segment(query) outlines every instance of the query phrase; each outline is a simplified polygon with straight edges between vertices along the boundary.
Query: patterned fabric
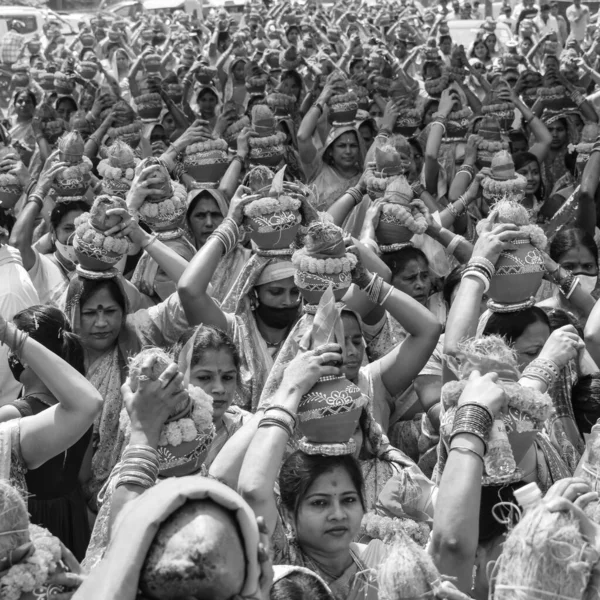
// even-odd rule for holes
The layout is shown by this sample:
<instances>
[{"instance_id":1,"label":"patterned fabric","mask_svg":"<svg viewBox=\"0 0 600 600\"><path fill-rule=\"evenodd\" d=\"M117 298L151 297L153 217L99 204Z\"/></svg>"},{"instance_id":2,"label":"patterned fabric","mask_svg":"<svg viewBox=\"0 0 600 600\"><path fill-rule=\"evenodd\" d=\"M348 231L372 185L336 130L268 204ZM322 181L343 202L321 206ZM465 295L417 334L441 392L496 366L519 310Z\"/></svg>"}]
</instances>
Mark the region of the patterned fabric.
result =
<instances>
[{"instance_id":1,"label":"patterned fabric","mask_svg":"<svg viewBox=\"0 0 600 600\"><path fill-rule=\"evenodd\" d=\"M0 424L0 479L8 480L11 485L20 492L26 502L27 498L27 487L25 476L27 470L21 454L20 443L20 419L14 419Z\"/></svg>"},{"instance_id":2,"label":"patterned fabric","mask_svg":"<svg viewBox=\"0 0 600 600\"><path fill-rule=\"evenodd\" d=\"M12 29L3 38L0 42L0 56L1 62L10 65L16 62L20 56L25 43L25 37Z\"/></svg>"}]
</instances>

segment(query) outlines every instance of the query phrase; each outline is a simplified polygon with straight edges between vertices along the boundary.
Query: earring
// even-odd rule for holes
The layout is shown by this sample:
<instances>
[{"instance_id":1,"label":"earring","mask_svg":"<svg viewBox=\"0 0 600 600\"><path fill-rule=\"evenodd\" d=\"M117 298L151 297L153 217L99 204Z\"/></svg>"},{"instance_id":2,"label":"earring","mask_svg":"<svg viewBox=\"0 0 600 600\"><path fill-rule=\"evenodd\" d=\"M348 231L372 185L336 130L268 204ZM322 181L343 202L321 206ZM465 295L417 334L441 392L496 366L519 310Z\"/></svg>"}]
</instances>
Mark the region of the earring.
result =
<instances>
[{"instance_id":1,"label":"earring","mask_svg":"<svg viewBox=\"0 0 600 600\"><path fill-rule=\"evenodd\" d=\"M291 544L296 542L296 533L293 527L289 524L287 524L285 532L285 536L289 544L290 543Z\"/></svg>"},{"instance_id":2,"label":"earring","mask_svg":"<svg viewBox=\"0 0 600 600\"><path fill-rule=\"evenodd\" d=\"M475 564L473 565L472 574L471 591L472 593L475 589L478 570L478 566L479 565Z\"/></svg>"}]
</instances>

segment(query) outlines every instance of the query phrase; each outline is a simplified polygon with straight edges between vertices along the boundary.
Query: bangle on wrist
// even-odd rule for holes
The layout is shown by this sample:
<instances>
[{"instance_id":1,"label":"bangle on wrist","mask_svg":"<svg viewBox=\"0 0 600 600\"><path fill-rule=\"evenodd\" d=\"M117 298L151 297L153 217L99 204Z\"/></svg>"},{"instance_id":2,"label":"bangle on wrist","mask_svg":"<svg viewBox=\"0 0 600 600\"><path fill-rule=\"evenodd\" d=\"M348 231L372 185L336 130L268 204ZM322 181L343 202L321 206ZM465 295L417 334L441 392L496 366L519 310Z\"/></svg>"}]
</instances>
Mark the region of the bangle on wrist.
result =
<instances>
[{"instance_id":1,"label":"bangle on wrist","mask_svg":"<svg viewBox=\"0 0 600 600\"><path fill-rule=\"evenodd\" d=\"M460 235L455 235L450 241L446 249L448 254L450 255L454 255L459 245L464 241L466 241L464 237Z\"/></svg>"},{"instance_id":2,"label":"bangle on wrist","mask_svg":"<svg viewBox=\"0 0 600 600\"><path fill-rule=\"evenodd\" d=\"M155 232L151 237L146 243L142 243L140 247L144 250L147 250L158 238L158 236Z\"/></svg>"}]
</instances>

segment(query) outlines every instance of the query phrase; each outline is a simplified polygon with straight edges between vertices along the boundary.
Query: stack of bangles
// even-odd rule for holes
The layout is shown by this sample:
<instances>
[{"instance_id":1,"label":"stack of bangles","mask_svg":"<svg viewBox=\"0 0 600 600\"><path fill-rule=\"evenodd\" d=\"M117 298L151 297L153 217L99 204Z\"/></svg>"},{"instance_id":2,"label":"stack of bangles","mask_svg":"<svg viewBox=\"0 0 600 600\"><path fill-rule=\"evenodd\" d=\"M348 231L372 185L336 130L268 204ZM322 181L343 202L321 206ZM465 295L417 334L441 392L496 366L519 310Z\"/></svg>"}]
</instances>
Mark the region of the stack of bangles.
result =
<instances>
[{"instance_id":1,"label":"stack of bangles","mask_svg":"<svg viewBox=\"0 0 600 600\"><path fill-rule=\"evenodd\" d=\"M279 405L274 405L267 408L264 415L260 420L259 427L269 427L273 426L278 427L286 432L290 438L292 437L297 423L297 417L288 409Z\"/></svg>"},{"instance_id":2,"label":"stack of bangles","mask_svg":"<svg viewBox=\"0 0 600 600\"><path fill-rule=\"evenodd\" d=\"M425 188L424 187L419 181L414 181L411 185L414 195L416 198L420 198L423 193L425 192Z\"/></svg>"},{"instance_id":3,"label":"stack of bangles","mask_svg":"<svg viewBox=\"0 0 600 600\"><path fill-rule=\"evenodd\" d=\"M24 345L29 336L29 334L20 330L12 324L6 323L3 331L0 330L1 337L0 341L2 344L6 344L11 351L17 358L21 359Z\"/></svg>"},{"instance_id":4,"label":"stack of bangles","mask_svg":"<svg viewBox=\"0 0 600 600\"><path fill-rule=\"evenodd\" d=\"M124 451L116 485L116 488L125 485L133 485L148 489L154 486L158 478L159 470L159 456L157 450L149 446L143 445L129 445Z\"/></svg>"},{"instance_id":5,"label":"stack of bangles","mask_svg":"<svg viewBox=\"0 0 600 600\"><path fill-rule=\"evenodd\" d=\"M566 274L563 278L557 277L557 282L562 292L566 298L569 299L573 293L580 282L579 278L574 276L574 274L570 271L566 270ZM559 267L557 275L561 274L560 273L560 267Z\"/></svg>"},{"instance_id":6,"label":"stack of bangles","mask_svg":"<svg viewBox=\"0 0 600 600\"><path fill-rule=\"evenodd\" d=\"M388 283L389 289L385 295L380 299L383 289L384 280L380 275L374 274L368 284L362 289L368 296L371 302L382 306L389 297L394 292L394 287Z\"/></svg>"},{"instance_id":7,"label":"stack of bangles","mask_svg":"<svg viewBox=\"0 0 600 600\"><path fill-rule=\"evenodd\" d=\"M574 90L569 94L571 99L575 104L578 107L586 101L586 97L583 94L576 90Z\"/></svg>"},{"instance_id":8,"label":"stack of bangles","mask_svg":"<svg viewBox=\"0 0 600 600\"><path fill-rule=\"evenodd\" d=\"M240 231L238 226L231 217L226 217L213 233L209 237L209 239L213 238L219 240L222 244L224 248L224 255L229 254L236 246L240 238Z\"/></svg>"},{"instance_id":9,"label":"stack of bangles","mask_svg":"<svg viewBox=\"0 0 600 600\"><path fill-rule=\"evenodd\" d=\"M495 267L487 258L476 256L470 259L462 275L461 279L467 277L473 277L480 280L484 285L484 294L489 290L490 282L495 272Z\"/></svg>"},{"instance_id":10,"label":"stack of bangles","mask_svg":"<svg viewBox=\"0 0 600 600\"><path fill-rule=\"evenodd\" d=\"M461 235L455 234L454 236L448 244L446 250L449 255L454 255L458 247L461 243L467 240Z\"/></svg>"},{"instance_id":11,"label":"stack of bangles","mask_svg":"<svg viewBox=\"0 0 600 600\"><path fill-rule=\"evenodd\" d=\"M556 363L550 359L542 358L537 357L523 370L522 377L533 379L543 382L549 389L556 381L560 374L560 370Z\"/></svg>"},{"instance_id":12,"label":"stack of bangles","mask_svg":"<svg viewBox=\"0 0 600 600\"><path fill-rule=\"evenodd\" d=\"M470 178L472 181L475 175L475 170L473 166L468 164L464 164L457 170L457 175L460 173L466 173Z\"/></svg>"},{"instance_id":13,"label":"stack of bangles","mask_svg":"<svg viewBox=\"0 0 600 600\"><path fill-rule=\"evenodd\" d=\"M446 124L447 117L438 112L437 112L432 115L432 116L434 120L432 121L431 125L439 124L443 129L443 134L445 137L446 131Z\"/></svg>"},{"instance_id":14,"label":"stack of bangles","mask_svg":"<svg viewBox=\"0 0 600 600\"><path fill-rule=\"evenodd\" d=\"M452 432L450 436L450 444L451 448L454 437L460 434L470 434L475 436L481 440L484 446L484 452L487 448L487 438L490 430L494 422L494 416L490 410L484 405L474 402L468 402L458 407L454 418L454 422Z\"/></svg>"},{"instance_id":15,"label":"stack of bangles","mask_svg":"<svg viewBox=\"0 0 600 600\"><path fill-rule=\"evenodd\" d=\"M352 197L355 206L357 205L363 200L364 194L355 186L356 187L351 187L346 190L346 194L350 195Z\"/></svg>"},{"instance_id":16,"label":"stack of bangles","mask_svg":"<svg viewBox=\"0 0 600 600\"><path fill-rule=\"evenodd\" d=\"M468 207L468 203L465 198L464 193L454 202L449 202L446 208L454 218L458 218L466 211ZM455 204L459 204L458 208L455 208ZM462 204L462 209L460 208Z\"/></svg>"},{"instance_id":17,"label":"stack of bangles","mask_svg":"<svg viewBox=\"0 0 600 600\"><path fill-rule=\"evenodd\" d=\"M379 130L377 136L386 139L390 137L391 135L391 131L387 129L383 128Z\"/></svg>"},{"instance_id":18,"label":"stack of bangles","mask_svg":"<svg viewBox=\"0 0 600 600\"><path fill-rule=\"evenodd\" d=\"M40 210L43 208L43 203L44 199L40 193L36 190L29 195L28 199L28 203L32 202L36 204Z\"/></svg>"}]
</instances>

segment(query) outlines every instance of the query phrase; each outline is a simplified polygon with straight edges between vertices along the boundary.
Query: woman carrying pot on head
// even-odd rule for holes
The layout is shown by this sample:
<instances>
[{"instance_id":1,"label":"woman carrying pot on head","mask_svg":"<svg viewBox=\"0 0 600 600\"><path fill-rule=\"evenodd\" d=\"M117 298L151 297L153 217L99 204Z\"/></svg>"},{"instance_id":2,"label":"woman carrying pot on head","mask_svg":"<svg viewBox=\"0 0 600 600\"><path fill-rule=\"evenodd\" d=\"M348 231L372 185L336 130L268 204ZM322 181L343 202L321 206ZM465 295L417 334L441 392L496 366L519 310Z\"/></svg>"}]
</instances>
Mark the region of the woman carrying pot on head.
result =
<instances>
[{"instance_id":1,"label":"woman carrying pot on head","mask_svg":"<svg viewBox=\"0 0 600 600\"><path fill-rule=\"evenodd\" d=\"M46 527L70 549L78 560L82 560L89 540L90 532L86 505L79 481L85 474L81 473L84 457L92 434L91 421L88 428L74 444L39 467L25 473L26 488L29 495L27 501L32 523ZM72 333L70 325L63 313L54 307L39 305L21 311L14 316L13 321L18 330L54 354L80 374L84 373L83 350L78 338ZM0 423L36 415L60 403L56 395L32 369L24 366L12 353L9 357L9 366L14 377L23 387L21 397L0 408Z\"/></svg>"},{"instance_id":2,"label":"woman carrying pot on head","mask_svg":"<svg viewBox=\"0 0 600 600\"><path fill-rule=\"evenodd\" d=\"M374 540L367 545L353 543L361 529L361 522L365 512L373 508L374 498L365 498L362 454L369 443L359 426L354 437L357 454L333 456L310 455L298 450L284 459L287 445L293 432L293 426L302 396L310 391L320 377L340 375L340 368L331 364L338 364L342 357L340 347L333 343L301 354L288 364L279 388L273 397L273 402L266 415L286 415L283 426L274 426L274 419L263 417L246 453L237 488L256 513L264 518L269 534L273 535L281 518L289 534L276 539L274 563L306 567L321 576L329 586L335 598L340 600L377 597L376 580L371 570L380 563L388 549L380 540ZM403 463L396 463L396 472L403 475L404 486L399 488L402 503L410 510L431 510L433 486L405 456ZM282 516L278 510L274 491L278 482ZM400 458L404 456L398 451L393 451Z\"/></svg>"},{"instance_id":3,"label":"woman carrying pot on head","mask_svg":"<svg viewBox=\"0 0 600 600\"><path fill-rule=\"evenodd\" d=\"M32 124L38 102L34 93L30 90L21 90L16 93L13 99L13 105L15 112L9 132L13 143L19 143L21 158L27 167L29 165L31 158L37 145L37 138L40 132L34 129Z\"/></svg>"}]
</instances>

